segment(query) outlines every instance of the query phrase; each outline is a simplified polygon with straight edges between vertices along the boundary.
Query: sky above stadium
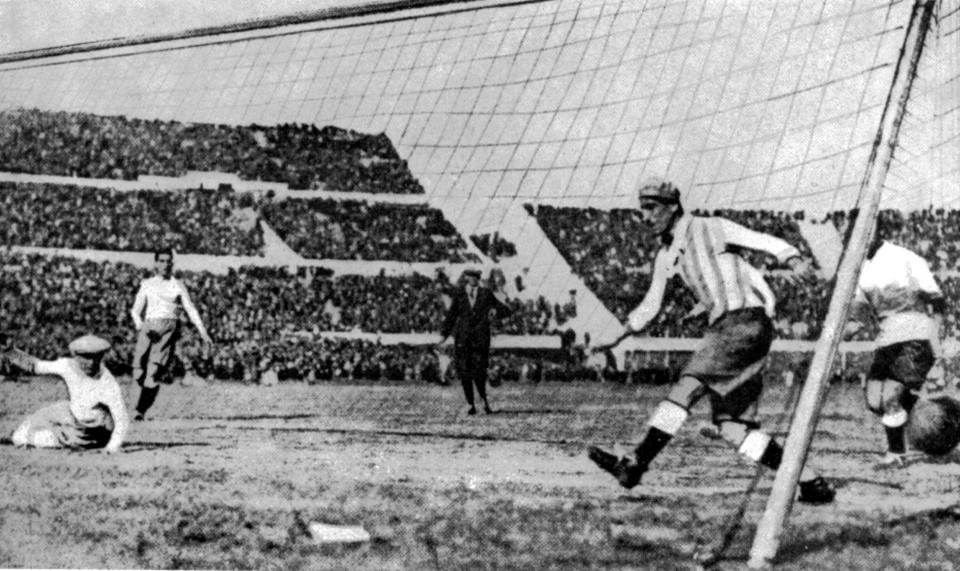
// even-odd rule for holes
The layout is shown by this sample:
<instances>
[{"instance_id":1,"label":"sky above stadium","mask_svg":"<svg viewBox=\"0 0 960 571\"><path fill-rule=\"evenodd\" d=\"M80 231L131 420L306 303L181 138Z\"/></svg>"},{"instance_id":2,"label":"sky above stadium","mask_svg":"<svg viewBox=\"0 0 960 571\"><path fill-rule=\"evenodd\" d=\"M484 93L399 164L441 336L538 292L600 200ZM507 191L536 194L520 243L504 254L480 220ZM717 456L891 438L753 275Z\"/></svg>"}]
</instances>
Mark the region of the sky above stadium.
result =
<instances>
[{"instance_id":1,"label":"sky above stadium","mask_svg":"<svg viewBox=\"0 0 960 571\"><path fill-rule=\"evenodd\" d=\"M231 0L0 0L0 53L4 53L117 38L168 33L198 28L319 10L331 7L372 2L352 2L348 0L275 0L268 1Z\"/></svg>"}]
</instances>

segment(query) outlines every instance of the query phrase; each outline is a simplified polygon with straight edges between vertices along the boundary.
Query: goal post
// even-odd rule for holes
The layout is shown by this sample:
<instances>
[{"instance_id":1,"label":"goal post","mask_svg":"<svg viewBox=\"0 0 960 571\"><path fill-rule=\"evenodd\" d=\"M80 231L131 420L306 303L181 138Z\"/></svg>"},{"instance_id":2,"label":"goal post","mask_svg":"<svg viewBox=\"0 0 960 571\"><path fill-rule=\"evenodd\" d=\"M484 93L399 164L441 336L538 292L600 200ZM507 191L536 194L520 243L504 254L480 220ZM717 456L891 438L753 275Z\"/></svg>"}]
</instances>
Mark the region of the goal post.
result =
<instances>
[{"instance_id":1,"label":"goal post","mask_svg":"<svg viewBox=\"0 0 960 571\"><path fill-rule=\"evenodd\" d=\"M886 176L897 144L898 135L933 11L935 0L916 0L872 151L858 201L859 209L850 238L837 271L835 285L821 335L816 344L813 359L794 414L784 447L783 461L776 475L764 513L758 525L750 553L749 568L769 567L775 558L816 424L825 393L830 369L843 334L853 296L868 246L873 236Z\"/></svg>"}]
</instances>

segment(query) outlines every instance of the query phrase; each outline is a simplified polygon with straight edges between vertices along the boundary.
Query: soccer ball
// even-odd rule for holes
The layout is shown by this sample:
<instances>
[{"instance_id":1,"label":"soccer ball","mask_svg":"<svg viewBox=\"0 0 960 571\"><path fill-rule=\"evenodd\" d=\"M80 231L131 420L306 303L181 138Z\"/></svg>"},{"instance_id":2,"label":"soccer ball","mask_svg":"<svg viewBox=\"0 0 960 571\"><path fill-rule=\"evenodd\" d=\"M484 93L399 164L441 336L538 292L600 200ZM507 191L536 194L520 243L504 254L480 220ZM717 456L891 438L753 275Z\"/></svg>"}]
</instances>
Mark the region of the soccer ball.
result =
<instances>
[{"instance_id":1,"label":"soccer ball","mask_svg":"<svg viewBox=\"0 0 960 571\"><path fill-rule=\"evenodd\" d=\"M909 421L906 427L906 435L911 446L915 449L931 455L945 455L955 448L960 441L960 402L948 396L939 396L931 399L920 400L912 410Z\"/></svg>"}]
</instances>

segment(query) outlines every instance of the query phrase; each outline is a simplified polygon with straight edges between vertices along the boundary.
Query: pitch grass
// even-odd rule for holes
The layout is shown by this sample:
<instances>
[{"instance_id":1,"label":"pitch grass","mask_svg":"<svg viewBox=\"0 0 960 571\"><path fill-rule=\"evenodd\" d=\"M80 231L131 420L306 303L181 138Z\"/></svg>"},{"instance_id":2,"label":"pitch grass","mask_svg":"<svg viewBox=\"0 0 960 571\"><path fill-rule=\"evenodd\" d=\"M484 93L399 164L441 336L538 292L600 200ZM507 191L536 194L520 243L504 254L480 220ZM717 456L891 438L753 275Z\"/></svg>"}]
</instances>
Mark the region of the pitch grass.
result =
<instances>
[{"instance_id":1,"label":"pitch grass","mask_svg":"<svg viewBox=\"0 0 960 571\"><path fill-rule=\"evenodd\" d=\"M625 492L583 458L586 443L631 443L647 412L666 389L583 384L505 385L495 392L496 416L466 417L456 388L392 383L261 387L217 384L201 388L165 387L152 420L134 426L122 455L1 449L0 567L282 569L697 569L697 554L716 554L716 569L741 569L744 564L771 483L720 443L700 436L695 427L708 418L700 408L637 491ZM812 451L839 486L838 505L822 508L796 506L782 543L777 569L949 569L960 557L960 511L947 501L917 511L902 508L948 494L957 483L954 458L914 465L898 474L874 474L868 469L882 445L880 428L863 411L858 387L841 387L831 391ZM12 430L22 415L66 393L60 384L40 380L1 384L0 430ZM313 521L364 526L374 539L359 545L317 545L307 529ZM775 387L765 398L761 416L769 429L785 429L787 394Z\"/></svg>"}]
</instances>

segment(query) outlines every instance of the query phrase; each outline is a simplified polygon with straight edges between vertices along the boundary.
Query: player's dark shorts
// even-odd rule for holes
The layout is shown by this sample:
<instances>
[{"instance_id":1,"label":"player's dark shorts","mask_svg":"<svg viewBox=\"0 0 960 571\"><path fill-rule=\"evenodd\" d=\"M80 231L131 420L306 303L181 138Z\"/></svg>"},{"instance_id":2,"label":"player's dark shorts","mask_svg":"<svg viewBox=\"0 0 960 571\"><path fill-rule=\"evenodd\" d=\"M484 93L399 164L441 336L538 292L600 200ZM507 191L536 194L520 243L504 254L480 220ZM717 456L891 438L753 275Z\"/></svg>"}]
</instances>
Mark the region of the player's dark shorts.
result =
<instances>
[{"instance_id":1,"label":"player's dark shorts","mask_svg":"<svg viewBox=\"0 0 960 571\"><path fill-rule=\"evenodd\" d=\"M180 333L179 319L147 319L139 331L135 347L133 364L135 380L142 385L144 376L148 364L153 364L157 366L158 370L166 368L171 362L175 345Z\"/></svg>"},{"instance_id":2,"label":"player's dark shorts","mask_svg":"<svg viewBox=\"0 0 960 571\"><path fill-rule=\"evenodd\" d=\"M701 347L696 351L680 374L695 378L705 386L710 396L715 421L735 419L750 422L755 415L762 388L762 370L773 340L774 326L763 308L750 308L728 312L708 328ZM694 403L678 403L689 406Z\"/></svg>"},{"instance_id":3,"label":"player's dark shorts","mask_svg":"<svg viewBox=\"0 0 960 571\"><path fill-rule=\"evenodd\" d=\"M902 383L911 390L920 390L925 382L927 375L933 366L935 359L930 342L926 340L911 340L881 347L875 351L873 361L867 376L868 380L894 380Z\"/></svg>"}]
</instances>

